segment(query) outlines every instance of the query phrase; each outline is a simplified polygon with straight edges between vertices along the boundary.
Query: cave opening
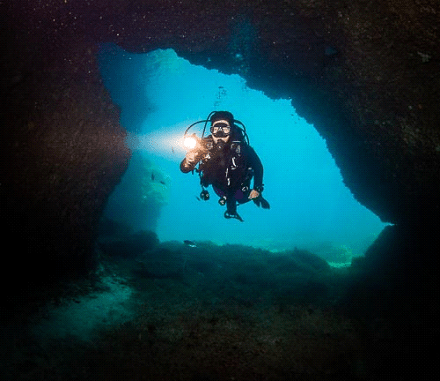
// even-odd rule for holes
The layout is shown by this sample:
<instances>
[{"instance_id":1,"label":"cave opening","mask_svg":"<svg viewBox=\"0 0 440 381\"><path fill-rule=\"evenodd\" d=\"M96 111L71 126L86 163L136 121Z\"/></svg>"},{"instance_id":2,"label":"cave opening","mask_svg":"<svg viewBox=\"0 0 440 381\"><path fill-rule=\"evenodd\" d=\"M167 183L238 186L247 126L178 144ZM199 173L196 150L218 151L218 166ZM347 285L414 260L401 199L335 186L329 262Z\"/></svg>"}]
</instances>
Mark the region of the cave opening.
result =
<instances>
[{"instance_id":1,"label":"cave opening","mask_svg":"<svg viewBox=\"0 0 440 381\"><path fill-rule=\"evenodd\" d=\"M220 244L242 244L272 250L281 250L299 247L319 253L339 248L352 255L361 255L377 236L385 225L377 216L355 200L349 189L345 186L340 172L323 139L312 125L298 115L288 99L269 99L263 92L250 89L239 75L228 75L193 64L178 56L173 49L157 50L144 54L131 54L114 45L102 45L99 59L102 78L115 103L121 107L121 124L128 132L127 143L134 152L129 167L121 182L110 197L104 215L109 218L130 225L135 231L148 229L156 232L161 241L179 240L210 241ZM198 197L201 189L198 176L179 172L179 165L185 154L179 143L186 128L193 122L205 119L212 110L228 110L246 126L251 145L259 155L264 166L265 196L271 204L271 210L262 210L249 203L238 208L245 221L226 220L213 191L209 202L200 201Z\"/></svg>"}]
</instances>

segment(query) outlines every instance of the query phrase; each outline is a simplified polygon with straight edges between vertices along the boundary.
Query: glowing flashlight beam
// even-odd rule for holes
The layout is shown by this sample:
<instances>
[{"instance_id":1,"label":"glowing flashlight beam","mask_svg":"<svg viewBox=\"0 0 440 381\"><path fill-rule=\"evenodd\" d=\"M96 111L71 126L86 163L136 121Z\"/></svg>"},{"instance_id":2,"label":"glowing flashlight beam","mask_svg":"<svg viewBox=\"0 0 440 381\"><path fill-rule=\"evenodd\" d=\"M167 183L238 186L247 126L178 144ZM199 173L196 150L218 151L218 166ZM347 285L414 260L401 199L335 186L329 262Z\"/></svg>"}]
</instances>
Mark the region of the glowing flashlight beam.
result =
<instances>
[{"instance_id":1,"label":"glowing flashlight beam","mask_svg":"<svg viewBox=\"0 0 440 381\"><path fill-rule=\"evenodd\" d=\"M127 137L126 142L129 148L133 150L141 150L161 157L172 158L181 158L187 150L184 144L184 140L182 134L180 133L152 132L144 135L130 134Z\"/></svg>"},{"instance_id":2,"label":"glowing flashlight beam","mask_svg":"<svg viewBox=\"0 0 440 381\"><path fill-rule=\"evenodd\" d=\"M191 150L195 148L197 144L197 141L195 137L189 136L184 139L184 147L189 150Z\"/></svg>"}]
</instances>

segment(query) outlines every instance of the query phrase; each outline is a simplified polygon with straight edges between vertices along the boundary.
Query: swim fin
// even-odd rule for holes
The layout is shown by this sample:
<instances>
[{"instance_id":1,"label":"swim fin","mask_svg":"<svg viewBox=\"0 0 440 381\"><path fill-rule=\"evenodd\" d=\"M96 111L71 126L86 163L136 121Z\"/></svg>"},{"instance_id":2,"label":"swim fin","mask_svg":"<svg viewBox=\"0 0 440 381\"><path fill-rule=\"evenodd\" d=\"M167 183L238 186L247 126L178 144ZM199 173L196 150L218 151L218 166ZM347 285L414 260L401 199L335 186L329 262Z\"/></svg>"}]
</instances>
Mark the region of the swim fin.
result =
<instances>
[{"instance_id":1,"label":"swim fin","mask_svg":"<svg viewBox=\"0 0 440 381\"><path fill-rule=\"evenodd\" d=\"M253 200L255 204L259 207L262 207L264 209L270 209L270 205L268 201L266 200L261 196L259 196L259 197Z\"/></svg>"},{"instance_id":2,"label":"swim fin","mask_svg":"<svg viewBox=\"0 0 440 381\"><path fill-rule=\"evenodd\" d=\"M233 218L234 218L240 221L240 222L244 222L244 221L238 213L233 213L235 214L229 213L227 210L226 212L225 210L224 217L228 219Z\"/></svg>"}]
</instances>

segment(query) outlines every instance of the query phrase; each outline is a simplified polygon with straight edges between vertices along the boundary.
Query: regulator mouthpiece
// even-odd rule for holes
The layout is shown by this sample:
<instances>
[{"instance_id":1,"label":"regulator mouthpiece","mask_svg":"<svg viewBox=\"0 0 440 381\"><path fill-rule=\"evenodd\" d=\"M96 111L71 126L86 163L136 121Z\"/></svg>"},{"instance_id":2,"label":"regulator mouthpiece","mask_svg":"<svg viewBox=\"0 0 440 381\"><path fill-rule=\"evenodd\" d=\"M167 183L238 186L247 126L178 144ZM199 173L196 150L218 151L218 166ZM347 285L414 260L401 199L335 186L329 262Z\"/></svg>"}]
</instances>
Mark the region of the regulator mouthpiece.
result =
<instances>
[{"instance_id":1,"label":"regulator mouthpiece","mask_svg":"<svg viewBox=\"0 0 440 381\"><path fill-rule=\"evenodd\" d=\"M226 144L224 141L220 140L215 144L215 147L218 152L219 151L223 150Z\"/></svg>"}]
</instances>

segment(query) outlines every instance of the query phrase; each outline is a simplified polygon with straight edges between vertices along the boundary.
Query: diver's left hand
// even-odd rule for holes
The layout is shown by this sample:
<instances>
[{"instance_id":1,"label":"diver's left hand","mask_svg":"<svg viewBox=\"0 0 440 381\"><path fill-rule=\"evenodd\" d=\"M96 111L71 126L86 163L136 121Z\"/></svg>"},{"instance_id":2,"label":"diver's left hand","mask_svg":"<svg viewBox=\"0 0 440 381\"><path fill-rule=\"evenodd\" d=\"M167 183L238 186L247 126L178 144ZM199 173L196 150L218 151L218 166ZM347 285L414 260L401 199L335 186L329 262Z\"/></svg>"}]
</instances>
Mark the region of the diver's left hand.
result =
<instances>
[{"instance_id":1,"label":"diver's left hand","mask_svg":"<svg viewBox=\"0 0 440 381\"><path fill-rule=\"evenodd\" d=\"M258 198L260 195L260 194L257 190L253 189L252 189L248 197L251 200Z\"/></svg>"}]
</instances>

